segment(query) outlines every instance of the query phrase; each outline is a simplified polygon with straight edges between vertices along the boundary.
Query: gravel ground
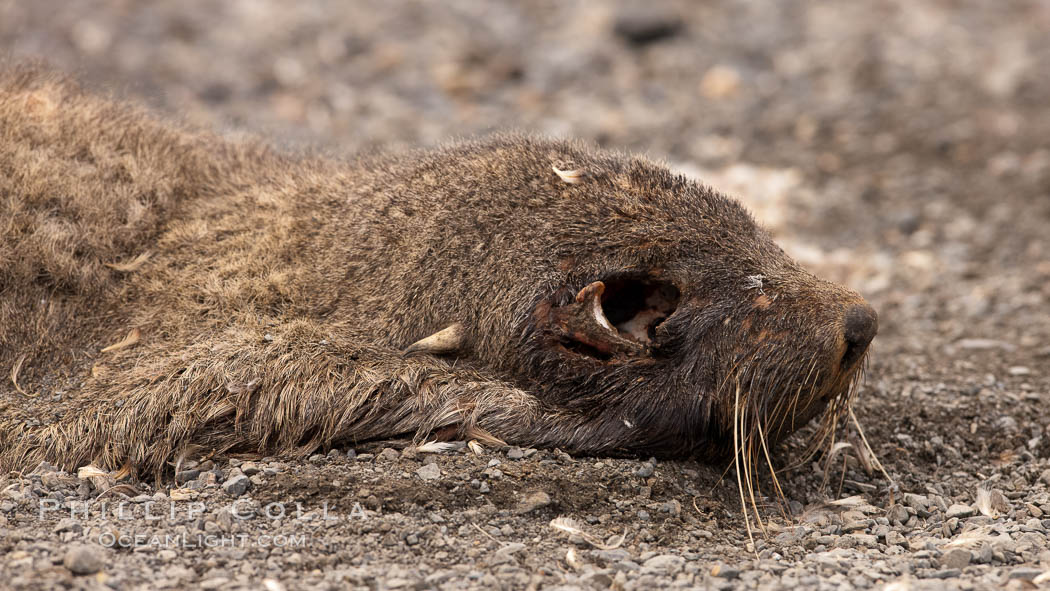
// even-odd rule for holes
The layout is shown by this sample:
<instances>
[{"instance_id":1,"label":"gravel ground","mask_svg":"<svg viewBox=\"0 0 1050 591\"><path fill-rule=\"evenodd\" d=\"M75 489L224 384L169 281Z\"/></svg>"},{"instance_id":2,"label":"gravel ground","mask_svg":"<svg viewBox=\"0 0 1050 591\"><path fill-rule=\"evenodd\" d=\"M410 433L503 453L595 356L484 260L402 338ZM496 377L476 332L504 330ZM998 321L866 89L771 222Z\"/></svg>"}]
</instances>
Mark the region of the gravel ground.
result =
<instances>
[{"instance_id":1,"label":"gravel ground","mask_svg":"<svg viewBox=\"0 0 1050 591\"><path fill-rule=\"evenodd\" d=\"M833 452L798 466L804 435L778 450L783 502L765 477L757 501L764 525L750 542L733 471L686 461L571 457L555 450L456 450L428 454L397 441L334 451L299 464L270 458L223 458L181 467L175 483L126 483L103 474L67 474L46 466L0 477L0 587L275 589L705 588L914 589L1050 588L1050 109L1050 6L1044 2L983 2L972 0L609 3L569 2L285 2L258 0L140 3L123 0L0 2L0 52L42 56L100 88L113 89L194 124L266 135L290 150L310 146L335 153L436 143L450 137L510 128L588 139L604 146L647 152L744 199L791 253L820 274L858 288L880 311L881 330L855 415L891 479L873 469L854 425L845 427Z\"/></svg>"}]
</instances>

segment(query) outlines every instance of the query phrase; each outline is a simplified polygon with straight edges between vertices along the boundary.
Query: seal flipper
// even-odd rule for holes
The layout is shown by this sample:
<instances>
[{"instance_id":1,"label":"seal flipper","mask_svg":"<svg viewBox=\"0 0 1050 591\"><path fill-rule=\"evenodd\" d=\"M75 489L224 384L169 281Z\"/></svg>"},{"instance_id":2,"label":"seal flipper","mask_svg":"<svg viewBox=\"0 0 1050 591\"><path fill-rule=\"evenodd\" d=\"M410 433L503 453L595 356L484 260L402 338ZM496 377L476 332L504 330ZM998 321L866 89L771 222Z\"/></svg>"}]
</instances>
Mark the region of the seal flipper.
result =
<instances>
[{"instance_id":1,"label":"seal flipper","mask_svg":"<svg viewBox=\"0 0 1050 591\"><path fill-rule=\"evenodd\" d=\"M0 466L33 465L45 460L71 470L89 463L108 470L131 464L140 475L152 473L158 479L189 448L203 454L231 452L302 457L336 444L411 435L420 440L446 427L464 435L488 432L492 425L532 425L541 414L534 396L471 367L427 355L406 357L396 349L365 344L361 336L306 320L298 320L261 331L230 328L180 352L146 362L151 351L129 356L123 366L85 384L85 399L95 400L90 406L73 409L55 424L35 427L23 426L18 432L5 434L0 449Z\"/></svg>"}]
</instances>

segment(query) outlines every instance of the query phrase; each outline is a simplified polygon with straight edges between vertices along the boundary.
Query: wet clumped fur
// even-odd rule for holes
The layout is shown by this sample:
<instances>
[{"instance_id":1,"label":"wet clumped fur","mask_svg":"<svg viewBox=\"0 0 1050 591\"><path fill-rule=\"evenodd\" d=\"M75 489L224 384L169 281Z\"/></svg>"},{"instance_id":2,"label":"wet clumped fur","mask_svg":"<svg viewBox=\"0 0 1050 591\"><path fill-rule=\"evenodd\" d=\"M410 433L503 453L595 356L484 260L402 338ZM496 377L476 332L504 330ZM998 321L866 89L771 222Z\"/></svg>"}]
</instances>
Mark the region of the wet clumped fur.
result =
<instances>
[{"instance_id":1,"label":"wet clumped fur","mask_svg":"<svg viewBox=\"0 0 1050 591\"><path fill-rule=\"evenodd\" d=\"M232 140L156 119L137 107L84 91L74 83L32 66L0 67L0 369L0 470L23 469L45 460L70 469L88 464L161 476L183 458L232 453L304 455L338 444L408 435L420 440L469 438L598 454L637 453L755 460L769 455L772 445L820 414L829 429L846 412L878 324L874 311L855 292L813 277L790 259L734 200L645 159L600 151L575 143L509 134L439 149L345 160L281 154L254 140Z\"/></svg>"}]
</instances>

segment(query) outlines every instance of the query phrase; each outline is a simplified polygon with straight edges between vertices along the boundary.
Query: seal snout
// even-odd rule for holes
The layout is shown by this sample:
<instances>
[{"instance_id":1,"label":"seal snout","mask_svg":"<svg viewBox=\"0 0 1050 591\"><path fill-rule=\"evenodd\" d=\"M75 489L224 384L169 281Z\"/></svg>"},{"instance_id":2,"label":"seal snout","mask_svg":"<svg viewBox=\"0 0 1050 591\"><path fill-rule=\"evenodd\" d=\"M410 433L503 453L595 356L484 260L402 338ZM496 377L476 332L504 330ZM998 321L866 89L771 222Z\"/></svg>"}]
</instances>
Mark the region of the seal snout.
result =
<instances>
[{"instance_id":1,"label":"seal snout","mask_svg":"<svg viewBox=\"0 0 1050 591\"><path fill-rule=\"evenodd\" d=\"M844 336L846 347L842 360L842 366L846 368L851 367L863 356L878 330L878 317L874 309L866 303L860 303L849 306L844 317Z\"/></svg>"}]
</instances>

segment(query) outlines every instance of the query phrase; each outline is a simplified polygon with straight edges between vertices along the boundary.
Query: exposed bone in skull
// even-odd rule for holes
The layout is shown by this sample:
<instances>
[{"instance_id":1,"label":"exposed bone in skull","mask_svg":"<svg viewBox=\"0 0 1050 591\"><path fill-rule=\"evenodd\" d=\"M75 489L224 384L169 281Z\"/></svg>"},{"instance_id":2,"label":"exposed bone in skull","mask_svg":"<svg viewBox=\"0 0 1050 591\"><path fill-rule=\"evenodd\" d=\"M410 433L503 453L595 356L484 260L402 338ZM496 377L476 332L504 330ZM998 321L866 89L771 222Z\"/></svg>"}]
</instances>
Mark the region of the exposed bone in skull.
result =
<instances>
[{"instance_id":1,"label":"exposed bone in skull","mask_svg":"<svg viewBox=\"0 0 1050 591\"><path fill-rule=\"evenodd\" d=\"M550 327L558 336L590 349L602 356L615 357L636 357L650 354L651 333L658 324L675 311L678 301L678 290L668 283L634 279L614 279L610 281L611 290L604 281L594 281L578 292L573 303L550 309Z\"/></svg>"}]
</instances>

